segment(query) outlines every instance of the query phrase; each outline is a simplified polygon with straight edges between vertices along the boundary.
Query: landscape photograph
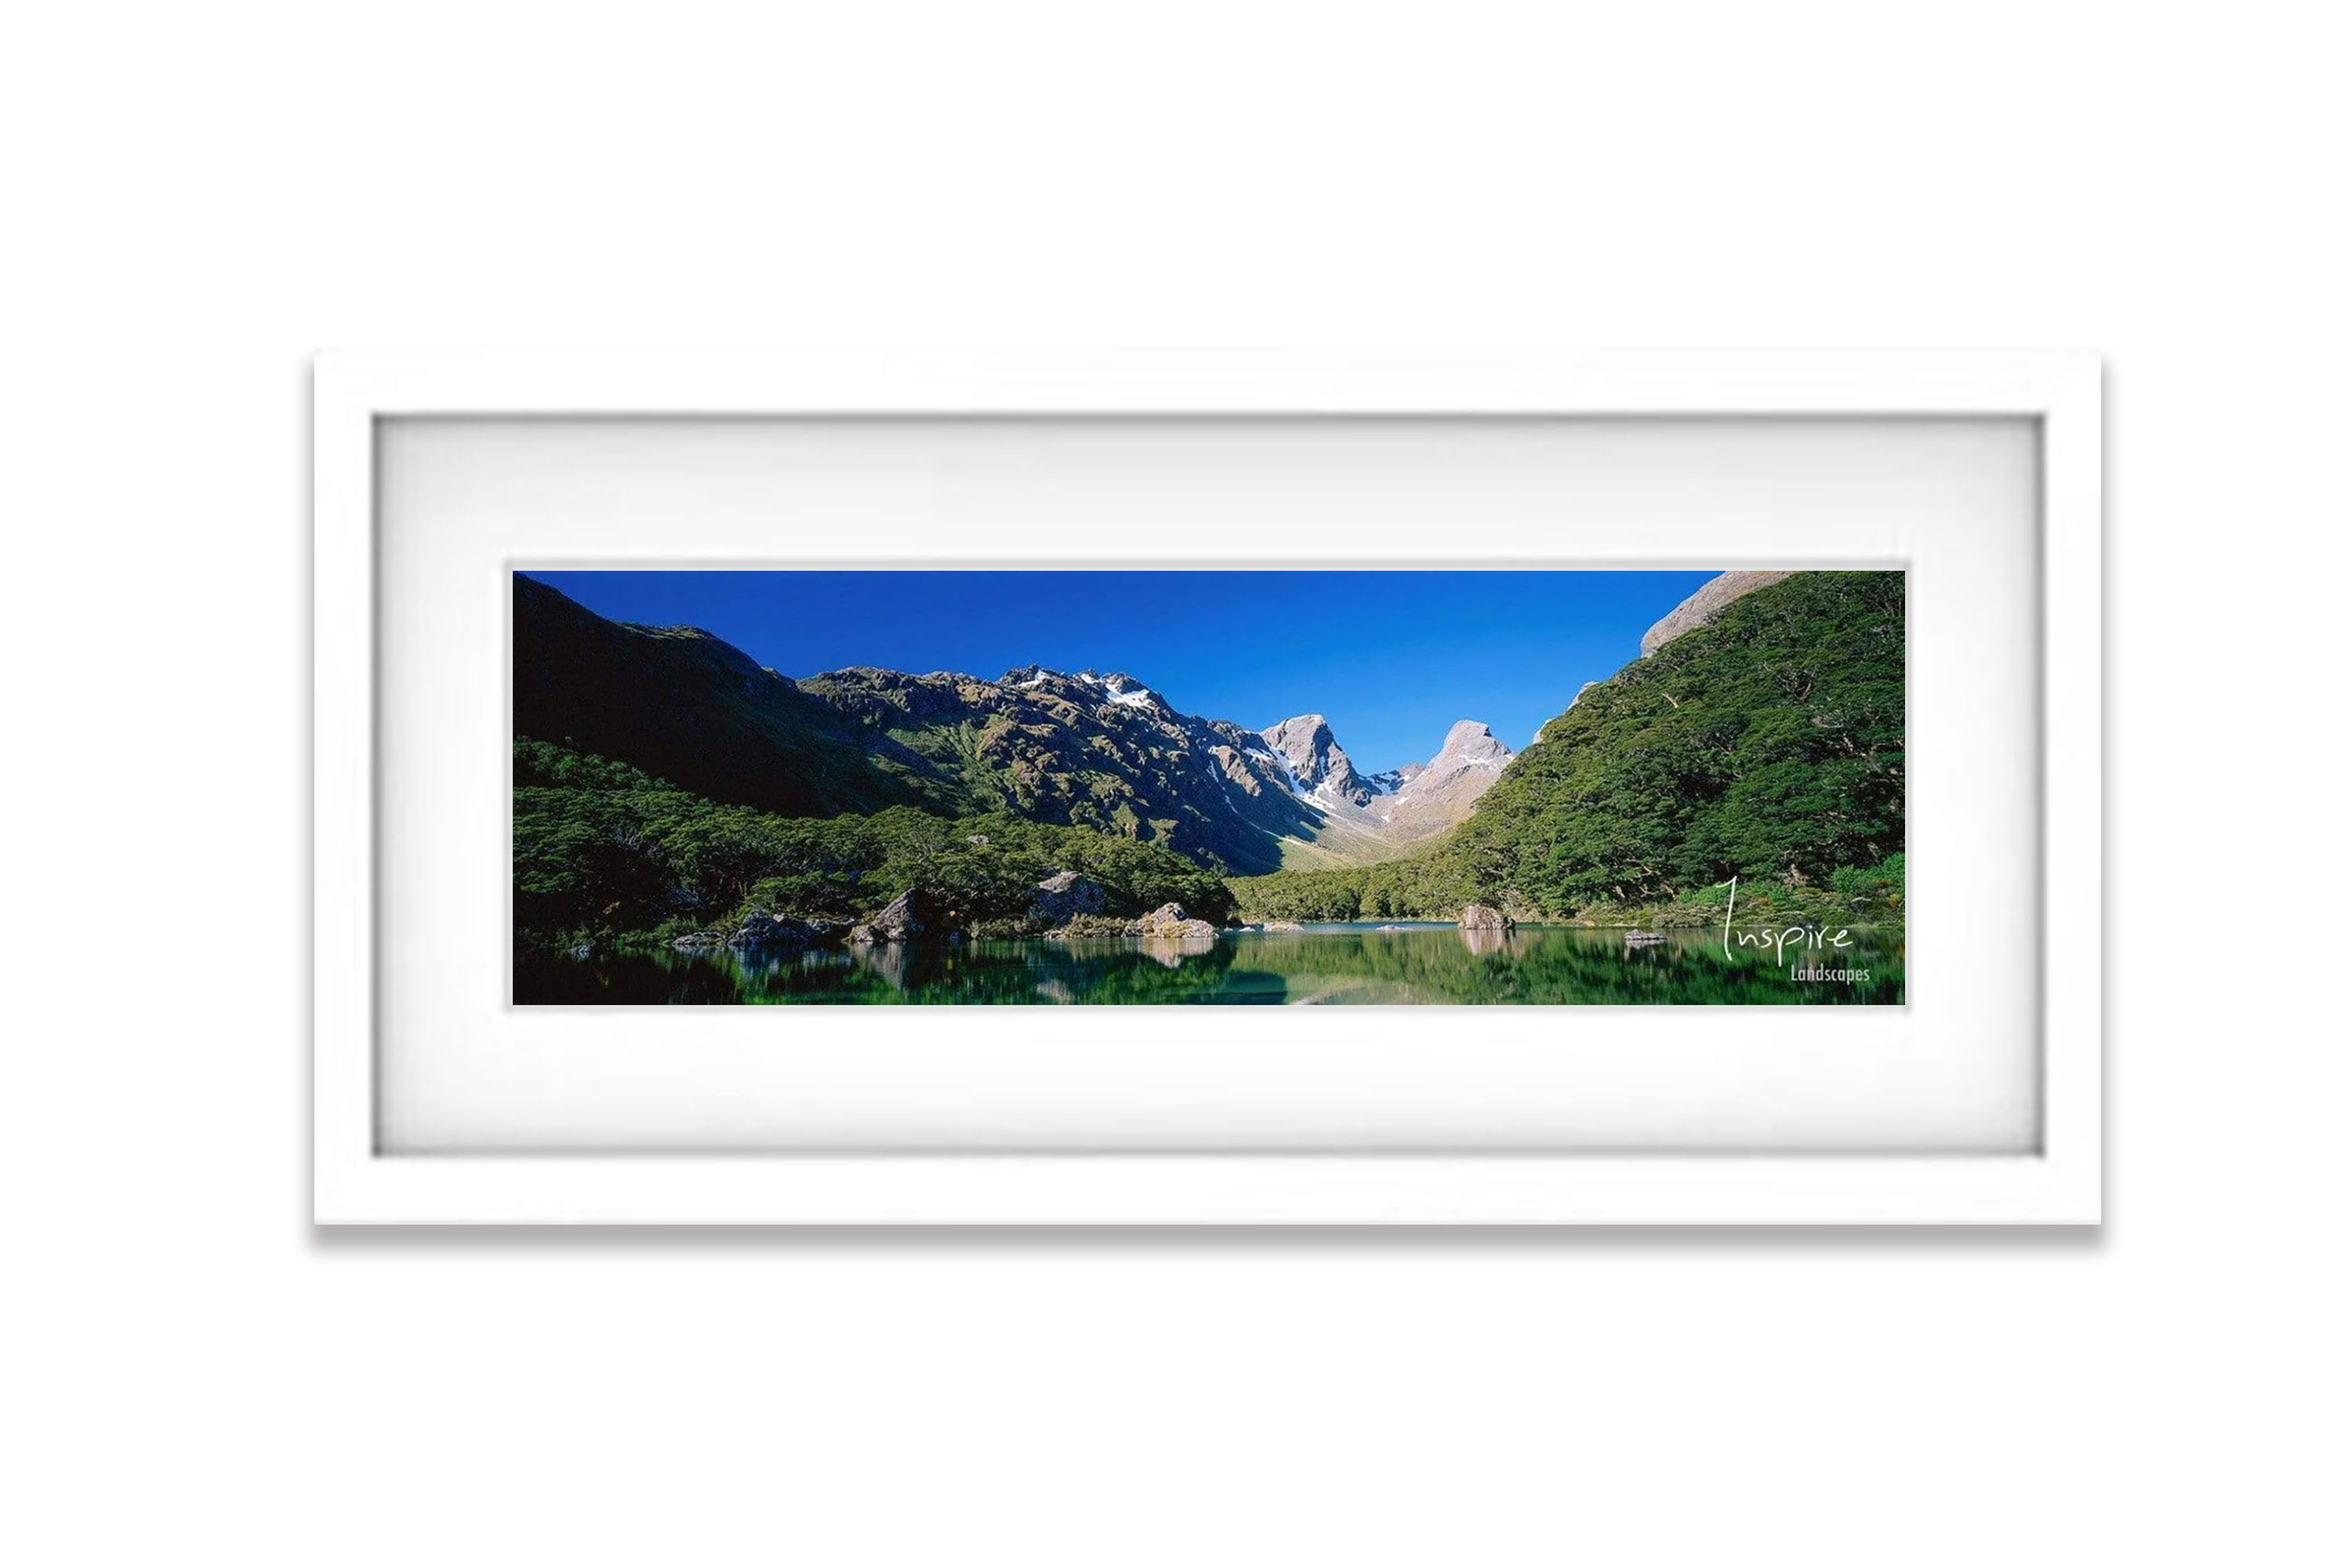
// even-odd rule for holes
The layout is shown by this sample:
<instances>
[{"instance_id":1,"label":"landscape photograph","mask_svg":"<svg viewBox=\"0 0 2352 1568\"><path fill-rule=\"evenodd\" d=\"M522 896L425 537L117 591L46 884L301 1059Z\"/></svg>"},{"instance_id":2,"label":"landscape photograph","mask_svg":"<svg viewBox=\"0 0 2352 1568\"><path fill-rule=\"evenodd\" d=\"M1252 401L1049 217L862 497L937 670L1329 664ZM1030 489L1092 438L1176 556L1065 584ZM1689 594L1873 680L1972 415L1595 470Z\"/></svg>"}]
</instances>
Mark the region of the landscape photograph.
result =
<instances>
[{"instance_id":1,"label":"landscape photograph","mask_svg":"<svg viewBox=\"0 0 2352 1568\"><path fill-rule=\"evenodd\" d=\"M1905 1002L1906 577L1895 571L519 570L511 578L513 1001L517 1005L800 1004L1901 1005Z\"/></svg>"}]
</instances>

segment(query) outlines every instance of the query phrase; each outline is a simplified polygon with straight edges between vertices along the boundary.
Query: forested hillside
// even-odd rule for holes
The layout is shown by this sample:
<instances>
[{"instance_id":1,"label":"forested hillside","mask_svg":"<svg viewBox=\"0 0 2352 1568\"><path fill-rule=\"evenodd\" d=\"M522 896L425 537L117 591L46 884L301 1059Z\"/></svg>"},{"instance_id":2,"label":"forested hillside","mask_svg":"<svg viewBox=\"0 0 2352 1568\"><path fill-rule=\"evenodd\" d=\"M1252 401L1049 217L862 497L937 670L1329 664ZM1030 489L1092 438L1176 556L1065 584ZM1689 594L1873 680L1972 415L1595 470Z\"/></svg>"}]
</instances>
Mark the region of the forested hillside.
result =
<instances>
[{"instance_id":1,"label":"forested hillside","mask_svg":"<svg viewBox=\"0 0 2352 1568\"><path fill-rule=\"evenodd\" d=\"M828 818L786 817L710 801L628 766L551 743L519 738L514 753L514 914L519 946L545 948L656 940L739 921L752 909L841 922L856 921L914 889L966 931L1028 925L1039 882L1056 871L1075 871L1102 885L1108 914L1130 916L1171 901L1212 921L1228 917L1232 900L1217 878L1165 848L1117 837L990 813L951 820L906 806Z\"/></svg>"},{"instance_id":2,"label":"forested hillside","mask_svg":"<svg viewBox=\"0 0 2352 1568\"><path fill-rule=\"evenodd\" d=\"M1432 852L1388 866L1251 879L1234 884L1244 913L1295 920L1448 914L1468 898L1562 919L1602 906L1622 910L1720 900L1717 888L1736 875L1760 898L1807 888L1880 910L1899 910L1905 828L1905 584L1900 573L1801 573L1754 590L1579 696L1504 772L1465 824Z\"/></svg>"}]
</instances>

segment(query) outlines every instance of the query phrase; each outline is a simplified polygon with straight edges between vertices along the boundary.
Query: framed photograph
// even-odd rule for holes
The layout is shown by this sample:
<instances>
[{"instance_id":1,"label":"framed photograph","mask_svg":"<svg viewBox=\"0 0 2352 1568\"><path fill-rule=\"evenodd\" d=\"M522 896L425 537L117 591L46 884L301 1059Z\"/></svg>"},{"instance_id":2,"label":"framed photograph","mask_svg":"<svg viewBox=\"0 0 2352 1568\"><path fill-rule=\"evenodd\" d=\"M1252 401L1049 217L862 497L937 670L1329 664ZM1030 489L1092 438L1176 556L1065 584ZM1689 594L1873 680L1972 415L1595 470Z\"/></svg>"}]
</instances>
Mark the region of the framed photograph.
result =
<instances>
[{"instance_id":1,"label":"framed photograph","mask_svg":"<svg viewBox=\"0 0 2352 1568\"><path fill-rule=\"evenodd\" d=\"M2100 421L2097 361L2086 355L350 355L317 362L317 978L315 1217L322 1223L1039 1224L2097 1224L2100 1200Z\"/></svg>"}]
</instances>

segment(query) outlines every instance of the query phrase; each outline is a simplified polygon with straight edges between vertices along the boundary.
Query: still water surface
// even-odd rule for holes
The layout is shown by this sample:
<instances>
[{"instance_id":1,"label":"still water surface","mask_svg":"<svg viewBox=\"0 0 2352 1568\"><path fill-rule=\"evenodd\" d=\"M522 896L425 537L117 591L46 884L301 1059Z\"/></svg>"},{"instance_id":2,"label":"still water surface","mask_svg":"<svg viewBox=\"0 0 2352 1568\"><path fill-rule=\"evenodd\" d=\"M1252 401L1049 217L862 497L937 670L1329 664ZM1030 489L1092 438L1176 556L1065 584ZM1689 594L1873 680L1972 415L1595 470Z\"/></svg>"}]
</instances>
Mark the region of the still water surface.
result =
<instances>
[{"instance_id":1,"label":"still water surface","mask_svg":"<svg viewBox=\"0 0 2352 1568\"><path fill-rule=\"evenodd\" d=\"M1310 926L1301 932L1231 932L1192 942L1114 938L1071 942L1000 940L788 954L656 952L525 960L517 966L514 999L520 1004L1532 1004L1900 1005L1905 998L1901 931L1853 931L1853 946L1832 953L1788 952L1785 962L1739 948L1727 960L1717 931L1676 931L1656 944L1628 946L1622 931L1527 925L1508 933L1461 931L1451 925L1407 923L1398 930L1361 924ZM1790 973L1797 963L1868 973L1866 980L1796 981Z\"/></svg>"}]
</instances>

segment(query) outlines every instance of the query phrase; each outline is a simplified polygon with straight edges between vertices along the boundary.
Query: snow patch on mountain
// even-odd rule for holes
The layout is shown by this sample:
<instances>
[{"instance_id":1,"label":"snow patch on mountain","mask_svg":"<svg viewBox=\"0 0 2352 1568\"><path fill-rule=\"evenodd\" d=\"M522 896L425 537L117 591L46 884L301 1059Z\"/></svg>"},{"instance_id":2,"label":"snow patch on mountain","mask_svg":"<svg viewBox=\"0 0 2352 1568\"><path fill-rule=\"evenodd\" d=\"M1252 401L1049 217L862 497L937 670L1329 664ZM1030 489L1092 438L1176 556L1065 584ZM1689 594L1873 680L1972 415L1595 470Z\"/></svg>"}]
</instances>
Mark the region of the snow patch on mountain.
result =
<instances>
[{"instance_id":1,"label":"snow patch on mountain","mask_svg":"<svg viewBox=\"0 0 2352 1568\"><path fill-rule=\"evenodd\" d=\"M1114 687L1109 689L1108 700L1111 703L1128 708L1150 709L1157 706L1155 696L1149 689L1139 687L1123 689Z\"/></svg>"},{"instance_id":2,"label":"snow patch on mountain","mask_svg":"<svg viewBox=\"0 0 2352 1568\"><path fill-rule=\"evenodd\" d=\"M1515 754L1484 723L1464 719L1451 727L1432 759L1370 774L1359 772L1321 713L1303 713L1255 732L1225 721L1181 716L1160 693L1122 672L1063 672L1033 664L1011 669L993 685L1024 703L1068 700L1097 715L1092 722L1157 726L1168 739L1147 741L1150 755L1184 778L1212 784L1217 799L1202 803L1221 818L1239 817L1281 837L1295 837L1344 860L1389 858L1462 820Z\"/></svg>"}]
</instances>

